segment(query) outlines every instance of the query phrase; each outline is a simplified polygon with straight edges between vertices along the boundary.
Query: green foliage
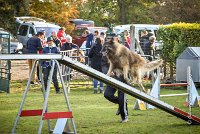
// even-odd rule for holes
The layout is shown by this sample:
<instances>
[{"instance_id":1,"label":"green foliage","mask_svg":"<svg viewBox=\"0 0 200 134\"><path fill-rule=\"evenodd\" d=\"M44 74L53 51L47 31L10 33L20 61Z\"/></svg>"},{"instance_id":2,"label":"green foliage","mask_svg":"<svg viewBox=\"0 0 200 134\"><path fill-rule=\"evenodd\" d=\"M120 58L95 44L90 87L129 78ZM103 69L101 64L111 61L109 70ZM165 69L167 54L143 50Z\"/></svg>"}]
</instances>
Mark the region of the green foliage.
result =
<instances>
[{"instance_id":1,"label":"green foliage","mask_svg":"<svg viewBox=\"0 0 200 134\"><path fill-rule=\"evenodd\" d=\"M163 41L162 58L171 65L174 66L176 61L176 60L180 54L184 51L186 47L200 47L200 41L199 43L200 37L200 24L196 23L175 23L170 25L164 26L162 26L162 28L158 30L158 40L162 40Z\"/></svg>"},{"instance_id":2,"label":"green foliage","mask_svg":"<svg viewBox=\"0 0 200 134\"><path fill-rule=\"evenodd\" d=\"M153 0L147 0L149 1L143 0L89 0L86 3L79 6L80 16L80 18L94 20L96 25L99 26L104 26L105 23L123 24L136 23L153 23L152 15L153 15L152 11L151 10L154 6L155 8L155 1Z\"/></svg>"},{"instance_id":3,"label":"green foliage","mask_svg":"<svg viewBox=\"0 0 200 134\"><path fill-rule=\"evenodd\" d=\"M88 0L84 2L81 0L42 0L0 0L0 23L2 27L12 32L12 33L16 33L15 17L20 16L30 16L39 17L66 27L68 31L73 27L67 24L68 20L76 18L90 19L95 21L96 26L104 26L105 23L120 24L125 24L140 23L144 24L148 23L159 24L163 24L177 22L199 22L200 18L200 4L199 0L176 0L178 1L156 0Z\"/></svg>"},{"instance_id":4,"label":"green foliage","mask_svg":"<svg viewBox=\"0 0 200 134\"><path fill-rule=\"evenodd\" d=\"M79 5L80 17L80 18L85 19L94 20L96 26L104 26L106 22L107 23L116 23L117 19L117 15L118 7L116 2L112 0L87 0L89 1L83 4Z\"/></svg>"},{"instance_id":5,"label":"green foliage","mask_svg":"<svg viewBox=\"0 0 200 134\"><path fill-rule=\"evenodd\" d=\"M155 21L161 24L165 24L177 22L182 22L193 23L200 22L200 13L199 15L200 9L200 4L199 0L158 0L155 7L153 10L156 15L154 18Z\"/></svg>"},{"instance_id":6,"label":"green foliage","mask_svg":"<svg viewBox=\"0 0 200 134\"><path fill-rule=\"evenodd\" d=\"M13 2L14 3L12 0L0 0L0 6L1 4L0 9L0 28L3 28L12 32L12 33L16 33L16 29L14 21L15 20L13 14L13 12L15 11L14 8Z\"/></svg>"}]
</instances>

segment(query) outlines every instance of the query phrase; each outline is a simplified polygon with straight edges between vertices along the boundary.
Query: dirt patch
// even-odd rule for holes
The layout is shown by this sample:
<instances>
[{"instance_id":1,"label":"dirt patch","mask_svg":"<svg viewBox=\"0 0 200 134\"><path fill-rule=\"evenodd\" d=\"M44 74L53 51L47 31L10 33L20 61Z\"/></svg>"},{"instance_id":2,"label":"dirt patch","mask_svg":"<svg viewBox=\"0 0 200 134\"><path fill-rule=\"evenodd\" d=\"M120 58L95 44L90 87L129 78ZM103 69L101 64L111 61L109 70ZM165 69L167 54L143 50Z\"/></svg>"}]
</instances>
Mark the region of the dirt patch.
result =
<instances>
[{"instance_id":1,"label":"dirt patch","mask_svg":"<svg viewBox=\"0 0 200 134\"><path fill-rule=\"evenodd\" d=\"M12 61L11 62L11 80L27 80L29 75L29 71L28 60L14 60Z\"/></svg>"},{"instance_id":2,"label":"dirt patch","mask_svg":"<svg viewBox=\"0 0 200 134\"><path fill-rule=\"evenodd\" d=\"M29 76L29 71L28 60L12 60L11 63L11 80L28 80ZM75 79L79 79L84 80L89 79L89 76L83 74L73 70L71 73L73 73L72 77L73 81Z\"/></svg>"}]
</instances>

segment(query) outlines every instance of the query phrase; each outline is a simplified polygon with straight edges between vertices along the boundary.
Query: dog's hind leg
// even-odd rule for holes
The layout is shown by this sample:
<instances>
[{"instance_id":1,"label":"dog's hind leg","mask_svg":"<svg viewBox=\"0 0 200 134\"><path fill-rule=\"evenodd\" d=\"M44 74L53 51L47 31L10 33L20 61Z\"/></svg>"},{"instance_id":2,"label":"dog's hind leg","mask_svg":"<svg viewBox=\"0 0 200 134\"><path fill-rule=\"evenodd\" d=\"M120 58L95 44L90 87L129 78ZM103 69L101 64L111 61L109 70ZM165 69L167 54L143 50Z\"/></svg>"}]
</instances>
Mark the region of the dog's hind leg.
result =
<instances>
[{"instance_id":1,"label":"dog's hind leg","mask_svg":"<svg viewBox=\"0 0 200 134\"><path fill-rule=\"evenodd\" d=\"M142 74L141 70L137 68L135 71L136 77L136 81L141 90L146 93L146 91L142 83Z\"/></svg>"}]
</instances>

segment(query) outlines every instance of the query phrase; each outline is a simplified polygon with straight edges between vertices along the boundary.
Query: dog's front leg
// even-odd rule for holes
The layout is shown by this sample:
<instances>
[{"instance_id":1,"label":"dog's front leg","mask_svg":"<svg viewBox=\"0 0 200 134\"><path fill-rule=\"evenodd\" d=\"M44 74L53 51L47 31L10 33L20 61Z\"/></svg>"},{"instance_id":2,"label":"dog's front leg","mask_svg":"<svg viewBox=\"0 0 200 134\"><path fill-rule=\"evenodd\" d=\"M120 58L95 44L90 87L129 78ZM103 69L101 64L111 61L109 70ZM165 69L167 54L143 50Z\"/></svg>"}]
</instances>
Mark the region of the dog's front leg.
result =
<instances>
[{"instance_id":1,"label":"dog's front leg","mask_svg":"<svg viewBox=\"0 0 200 134\"><path fill-rule=\"evenodd\" d=\"M108 76L111 76L113 68L113 65L110 61L110 65L107 73Z\"/></svg>"},{"instance_id":2,"label":"dog's front leg","mask_svg":"<svg viewBox=\"0 0 200 134\"><path fill-rule=\"evenodd\" d=\"M140 88L141 90L142 88L142 91L146 93L146 91L142 83L139 82L138 85Z\"/></svg>"}]
</instances>

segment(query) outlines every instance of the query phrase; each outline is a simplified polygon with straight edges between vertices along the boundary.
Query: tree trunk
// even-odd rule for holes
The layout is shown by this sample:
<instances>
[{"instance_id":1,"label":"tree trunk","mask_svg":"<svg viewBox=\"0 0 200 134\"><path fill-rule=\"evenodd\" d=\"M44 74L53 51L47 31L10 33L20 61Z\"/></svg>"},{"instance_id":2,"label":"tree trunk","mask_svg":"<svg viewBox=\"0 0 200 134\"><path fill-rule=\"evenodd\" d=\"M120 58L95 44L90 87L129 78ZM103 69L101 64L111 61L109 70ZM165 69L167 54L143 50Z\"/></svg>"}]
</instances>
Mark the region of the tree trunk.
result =
<instances>
[{"instance_id":1,"label":"tree trunk","mask_svg":"<svg viewBox=\"0 0 200 134\"><path fill-rule=\"evenodd\" d=\"M174 69L172 64L170 64L170 80L172 80L173 82L174 78L173 77L174 73Z\"/></svg>"},{"instance_id":2,"label":"tree trunk","mask_svg":"<svg viewBox=\"0 0 200 134\"><path fill-rule=\"evenodd\" d=\"M119 8L119 21L123 23L121 24L126 24L127 20L126 15L127 17L127 14L126 5L124 1L118 0L117 0Z\"/></svg>"}]
</instances>

